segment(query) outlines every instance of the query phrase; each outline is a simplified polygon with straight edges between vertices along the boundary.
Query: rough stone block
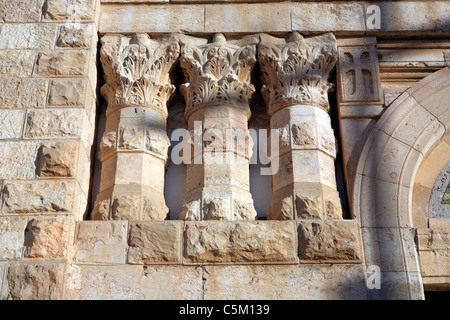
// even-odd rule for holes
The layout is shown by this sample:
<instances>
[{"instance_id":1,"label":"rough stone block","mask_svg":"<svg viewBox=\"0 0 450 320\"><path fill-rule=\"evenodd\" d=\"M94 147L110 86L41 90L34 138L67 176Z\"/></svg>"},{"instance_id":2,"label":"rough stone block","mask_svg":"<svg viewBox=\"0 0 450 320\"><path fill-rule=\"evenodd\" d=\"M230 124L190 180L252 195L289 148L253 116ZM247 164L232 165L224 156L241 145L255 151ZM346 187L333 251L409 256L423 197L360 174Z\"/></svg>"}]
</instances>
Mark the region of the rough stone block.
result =
<instances>
[{"instance_id":1,"label":"rough stone block","mask_svg":"<svg viewBox=\"0 0 450 320\"><path fill-rule=\"evenodd\" d=\"M205 32L282 32L291 31L291 24L290 9L291 3L284 3L256 4L247 4L241 3L237 4L205 5Z\"/></svg>"},{"instance_id":2,"label":"rough stone block","mask_svg":"<svg viewBox=\"0 0 450 320\"><path fill-rule=\"evenodd\" d=\"M22 50L2 50L0 53L0 78L13 77L27 77L31 76L36 55L36 51Z\"/></svg>"},{"instance_id":3,"label":"rough stone block","mask_svg":"<svg viewBox=\"0 0 450 320\"><path fill-rule=\"evenodd\" d=\"M311 220L299 221L299 248L300 260L311 262L322 262L326 261L341 262L361 262L361 245L359 225L357 221L345 220L316 221Z\"/></svg>"},{"instance_id":4,"label":"rough stone block","mask_svg":"<svg viewBox=\"0 0 450 320\"><path fill-rule=\"evenodd\" d=\"M65 48L82 48L91 47L94 36L94 24L65 24L60 26L57 41L56 43L58 47Z\"/></svg>"},{"instance_id":5,"label":"rough stone block","mask_svg":"<svg viewBox=\"0 0 450 320\"><path fill-rule=\"evenodd\" d=\"M193 266L139 266L135 265L115 266L85 266L81 265L75 270L66 288L66 293L64 299L73 300L146 300L167 300L171 299L180 300L202 300L203 289L202 268L197 268Z\"/></svg>"},{"instance_id":6,"label":"rough stone block","mask_svg":"<svg viewBox=\"0 0 450 320\"><path fill-rule=\"evenodd\" d=\"M7 259L12 259L10 260L19 259L22 257L22 251L24 244L24 235L27 222L27 217L0 217L0 260ZM1 271L0 273L0 280L1 278ZM0 282L0 288L1 286L1 280Z\"/></svg>"},{"instance_id":7,"label":"rough stone block","mask_svg":"<svg viewBox=\"0 0 450 320\"><path fill-rule=\"evenodd\" d=\"M73 177L75 174L78 154L79 140L69 140L64 142L59 142L42 146L39 151L39 164L38 175L41 177Z\"/></svg>"},{"instance_id":8,"label":"rough stone block","mask_svg":"<svg viewBox=\"0 0 450 320\"><path fill-rule=\"evenodd\" d=\"M25 243L24 258L35 258L54 259L63 258L67 255L69 240L69 234L72 230L73 222L72 217L63 216L59 217L40 217L31 219L28 223L25 234Z\"/></svg>"},{"instance_id":9,"label":"rough stone block","mask_svg":"<svg viewBox=\"0 0 450 320\"><path fill-rule=\"evenodd\" d=\"M85 98L85 93L86 81L83 79L60 79L56 80L51 80L49 91L48 106L82 106L84 102Z\"/></svg>"},{"instance_id":10,"label":"rough stone block","mask_svg":"<svg viewBox=\"0 0 450 320\"><path fill-rule=\"evenodd\" d=\"M129 247L128 256L128 263L133 264L154 264L181 263L182 247L182 243L183 221L147 221L143 222L131 222L130 227Z\"/></svg>"},{"instance_id":11,"label":"rough stone block","mask_svg":"<svg viewBox=\"0 0 450 320\"><path fill-rule=\"evenodd\" d=\"M10 182L5 182L1 193L2 197L2 212L19 214L28 213L67 213L72 210L74 194L74 182L56 181L14 181Z\"/></svg>"},{"instance_id":12,"label":"rough stone block","mask_svg":"<svg viewBox=\"0 0 450 320\"><path fill-rule=\"evenodd\" d=\"M0 49L53 49L55 41L57 25L52 24L4 24L0 31Z\"/></svg>"},{"instance_id":13,"label":"rough stone block","mask_svg":"<svg viewBox=\"0 0 450 320\"><path fill-rule=\"evenodd\" d=\"M5 109L23 109L44 108L47 92L47 80L43 79L37 79L26 78L22 79L6 79L0 80L0 92L2 93L0 97L0 108Z\"/></svg>"},{"instance_id":14,"label":"rough stone block","mask_svg":"<svg viewBox=\"0 0 450 320\"><path fill-rule=\"evenodd\" d=\"M36 64L35 75L42 77L72 76L76 76L85 75L87 72L87 68L89 60L88 51L78 50L64 51L60 50L58 51L51 51L39 53Z\"/></svg>"},{"instance_id":15,"label":"rough stone block","mask_svg":"<svg viewBox=\"0 0 450 320\"><path fill-rule=\"evenodd\" d=\"M17 139L21 138L24 119L25 114L25 110L1 110L0 115L0 127L2 128L0 132L0 139Z\"/></svg>"},{"instance_id":16,"label":"rough stone block","mask_svg":"<svg viewBox=\"0 0 450 320\"><path fill-rule=\"evenodd\" d=\"M67 137L80 137L82 124L82 112L78 109L67 109L65 110L32 110L27 113L26 126L24 134L24 138L31 138L46 139Z\"/></svg>"},{"instance_id":17,"label":"rough stone block","mask_svg":"<svg viewBox=\"0 0 450 320\"><path fill-rule=\"evenodd\" d=\"M10 262L6 276L6 291L3 296L8 300L58 300L62 298L64 287L64 280L67 263L63 261L35 262L26 262L22 261L18 262Z\"/></svg>"},{"instance_id":18,"label":"rough stone block","mask_svg":"<svg viewBox=\"0 0 450 320\"><path fill-rule=\"evenodd\" d=\"M35 177L36 165L35 166L38 144L33 142L19 141L2 141L0 144L0 179L32 179Z\"/></svg>"},{"instance_id":19,"label":"rough stone block","mask_svg":"<svg viewBox=\"0 0 450 320\"><path fill-rule=\"evenodd\" d=\"M75 237L75 261L79 263L110 264L125 264L126 260L127 250L128 221L78 221Z\"/></svg>"},{"instance_id":20,"label":"rough stone block","mask_svg":"<svg viewBox=\"0 0 450 320\"><path fill-rule=\"evenodd\" d=\"M41 18L42 7L43 7L45 0L6 0L0 2L0 22L40 22Z\"/></svg>"},{"instance_id":21,"label":"rough stone block","mask_svg":"<svg viewBox=\"0 0 450 320\"><path fill-rule=\"evenodd\" d=\"M92 20L94 19L94 10L95 0L48 0L47 3L46 9L44 13L44 19L49 20L67 20L73 22Z\"/></svg>"},{"instance_id":22,"label":"rough stone block","mask_svg":"<svg viewBox=\"0 0 450 320\"><path fill-rule=\"evenodd\" d=\"M221 266L206 266L204 275L205 279L204 286L204 299L211 300L226 298L232 300L344 300L367 300L367 291L363 265L335 264L326 266L316 265L275 265Z\"/></svg>"},{"instance_id":23,"label":"rough stone block","mask_svg":"<svg viewBox=\"0 0 450 320\"><path fill-rule=\"evenodd\" d=\"M189 264L224 263L260 263L264 262L279 263L297 263L296 225L294 221L271 221L237 222L204 221L202 222L186 222L184 236L185 240L184 247L184 262Z\"/></svg>"}]
</instances>

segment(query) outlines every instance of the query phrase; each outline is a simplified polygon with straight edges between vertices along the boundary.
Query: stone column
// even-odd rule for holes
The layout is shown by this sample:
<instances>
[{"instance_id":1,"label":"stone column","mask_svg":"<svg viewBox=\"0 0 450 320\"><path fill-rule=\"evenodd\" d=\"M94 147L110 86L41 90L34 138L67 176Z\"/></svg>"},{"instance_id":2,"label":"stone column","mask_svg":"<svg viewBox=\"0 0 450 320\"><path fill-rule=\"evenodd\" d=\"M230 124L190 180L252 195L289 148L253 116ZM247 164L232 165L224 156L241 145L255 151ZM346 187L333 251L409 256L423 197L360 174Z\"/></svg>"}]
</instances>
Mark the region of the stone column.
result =
<instances>
[{"instance_id":1,"label":"stone column","mask_svg":"<svg viewBox=\"0 0 450 320\"><path fill-rule=\"evenodd\" d=\"M180 219L191 220L255 220L256 214L249 188L249 162L251 154L251 142L248 131L248 120L251 114L248 101L255 89L250 83L251 72L256 62L256 47L257 39L252 37L235 41L227 41L222 34L215 34L212 44L198 39L187 40L182 44L180 62L185 74L187 82L181 88L186 101L185 117L188 124L188 130L194 133L194 139L201 139L193 148L191 163L187 165L187 189ZM227 135L235 133L241 134L238 139Z\"/></svg>"},{"instance_id":2,"label":"stone column","mask_svg":"<svg viewBox=\"0 0 450 320\"><path fill-rule=\"evenodd\" d=\"M167 109L166 103L175 90L169 79L170 71L179 56L179 44L171 38L155 40L143 33L129 37L114 35L107 35L102 38L101 60L104 70L106 82L101 91L107 102L105 131L100 144L99 158L102 164L100 188L91 218L97 220L131 220L135 221L154 220L164 220L169 213L164 198L164 177L170 142L166 132Z\"/></svg>"},{"instance_id":3,"label":"stone column","mask_svg":"<svg viewBox=\"0 0 450 320\"><path fill-rule=\"evenodd\" d=\"M267 36L263 37L259 46L259 62L261 67L263 84L262 92L267 105L270 119L271 135L276 131L279 136L279 150L271 153L271 157L279 157L279 170L272 175L272 201L267 213L267 218L276 220L305 219L325 220L332 219L342 219L342 210L336 184L334 162L336 155L334 136L329 115L328 93L333 86L327 80L335 64L337 51L336 40L331 33L306 39L297 33L293 33L288 41Z\"/></svg>"}]
</instances>

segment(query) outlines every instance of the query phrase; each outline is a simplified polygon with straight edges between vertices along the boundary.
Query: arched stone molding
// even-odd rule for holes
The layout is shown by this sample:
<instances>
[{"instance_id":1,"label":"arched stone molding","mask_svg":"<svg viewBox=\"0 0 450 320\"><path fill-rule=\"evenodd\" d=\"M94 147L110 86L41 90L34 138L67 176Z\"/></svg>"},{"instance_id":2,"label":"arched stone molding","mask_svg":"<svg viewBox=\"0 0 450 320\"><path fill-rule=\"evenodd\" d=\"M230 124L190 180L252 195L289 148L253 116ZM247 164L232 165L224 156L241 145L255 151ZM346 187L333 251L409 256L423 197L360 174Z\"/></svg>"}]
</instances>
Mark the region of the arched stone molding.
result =
<instances>
[{"instance_id":1,"label":"arched stone molding","mask_svg":"<svg viewBox=\"0 0 450 320\"><path fill-rule=\"evenodd\" d=\"M381 290L369 290L372 298L395 299L424 299L423 288L418 256L415 248L412 212L412 202L415 179L419 167L430 151L444 136L450 127L450 69L446 67L420 81L401 95L391 104L372 130L367 139L357 166L355 182L352 191L352 213L361 222L366 266L379 266L381 273ZM450 152L442 153L442 157L447 157L447 164L450 159Z\"/></svg>"}]
</instances>

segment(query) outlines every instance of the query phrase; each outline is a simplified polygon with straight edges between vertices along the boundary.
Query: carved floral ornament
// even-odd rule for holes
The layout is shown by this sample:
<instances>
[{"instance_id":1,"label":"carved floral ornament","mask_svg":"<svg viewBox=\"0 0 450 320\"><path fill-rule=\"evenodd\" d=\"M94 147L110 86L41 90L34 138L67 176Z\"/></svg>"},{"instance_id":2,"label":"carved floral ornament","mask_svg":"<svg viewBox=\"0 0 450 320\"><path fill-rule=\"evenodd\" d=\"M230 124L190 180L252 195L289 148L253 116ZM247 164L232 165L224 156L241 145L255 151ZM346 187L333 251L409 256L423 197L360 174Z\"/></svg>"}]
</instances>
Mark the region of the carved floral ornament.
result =
<instances>
[{"instance_id":1,"label":"carved floral ornament","mask_svg":"<svg viewBox=\"0 0 450 320\"><path fill-rule=\"evenodd\" d=\"M337 60L337 46L335 37L331 34L327 34L311 38L305 39L298 33L294 32L291 36L291 41L287 43L273 44L260 43L259 48L258 60L261 66L263 83L262 92L267 104L269 107L269 115L282 108L298 104L316 105L329 112L328 93L334 86L328 82L329 75Z\"/></svg>"},{"instance_id":2,"label":"carved floral ornament","mask_svg":"<svg viewBox=\"0 0 450 320\"><path fill-rule=\"evenodd\" d=\"M153 40L146 34L138 34L132 37L108 35L102 38L101 60L103 65L106 83L101 89L101 93L106 97L109 112L122 107L135 106L153 108L167 116L166 102L175 91L175 86L169 83L170 70L178 59L180 51L178 43L170 40L162 43Z\"/></svg>"},{"instance_id":3,"label":"carved floral ornament","mask_svg":"<svg viewBox=\"0 0 450 320\"><path fill-rule=\"evenodd\" d=\"M166 39L153 40L146 34L138 34L133 36L107 35L102 38L101 60L103 65L106 83L101 90L108 103L108 112L127 106L152 107L167 116L166 102L176 90L169 80L170 71L179 59L186 81L180 88L186 100L186 117L194 111L205 106L228 104L235 107L250 115L248 102L255 90L254 86L250 83L252 71L256 63L256 52L258 44L258 60L261 66L263 85L262 92L268 106L270 115L280 108L297 104L305 104L318 106L329 111L328 92L334 87L327 79L337 60L337 46L335 37L330 33L305 39L295 31L288 41L263 34L243 38L239 40L227 41L222 34L216 34L210 44L206 40L183 35L171 35Z\"/></svg>"}]
</instances>

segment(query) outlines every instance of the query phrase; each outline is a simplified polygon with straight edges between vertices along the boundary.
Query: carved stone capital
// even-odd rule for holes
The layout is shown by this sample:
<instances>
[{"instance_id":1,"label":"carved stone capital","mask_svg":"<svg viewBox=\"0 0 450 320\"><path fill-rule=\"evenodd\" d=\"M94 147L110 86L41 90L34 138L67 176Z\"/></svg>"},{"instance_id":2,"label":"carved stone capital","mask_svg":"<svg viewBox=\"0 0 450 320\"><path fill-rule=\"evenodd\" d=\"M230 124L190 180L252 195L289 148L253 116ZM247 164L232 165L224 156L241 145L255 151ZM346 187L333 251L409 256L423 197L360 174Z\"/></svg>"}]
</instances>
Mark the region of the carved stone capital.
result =
<instances>
[{"instance_id":1,"label":"carved stone capital","mask_svg":"<svg viewBox=\"0 0 450 320\"><path fill-rule=\"evenodd\" d=\"M167 116L166 102L175 91L175 87L171 84L169 79L170 71L179 56L180 51L179 44L175 41L160 41L151 39L147 34L137 34L133 36L107 35L102 38L101 59L105 76L106 84L101 88L101 92L107 100L109 112L125 107L135 106L152 108Z\"/></svg>"},{"instance_id":2,"label":"carved stone capital","mask_svg":"<svg viewBox=\"0 0 450 320\"><path fill-rule=\"evenodd\" d=\"M259 46L258 57L261 68L263 85L262 92L267 104L270 115L282 108L297 104L317 106L329 112L328 93L334 86L328 82L329 74L335 65L337 58L337 46L335 37L331 34L322 35L305 39L298 33L294 32L289 42L281 41L275 38L263 40Z\"/></svg>"},{"instance_id":3,"label":"carved stone capital","mask_svg":"<svg viewBox=\"0 0 450 320\"><path fill-rule=\"evenodd\" d=\"M186 109L185 113L186 119L194 111L205 106L218 105L232 105L245 112L250 116L250 111L248 105L248 101L254 92L254 87L250 82L251 72L256 62L256 48L257 38L244 39L240 41L226 41L225 37L221 34L216 34L211 44L192 45L187 41L181 45L181 54L180 63L183 69L186 79L186 83L181 86L181 91L186 100Z\"/></svg>"}]
</instances>

